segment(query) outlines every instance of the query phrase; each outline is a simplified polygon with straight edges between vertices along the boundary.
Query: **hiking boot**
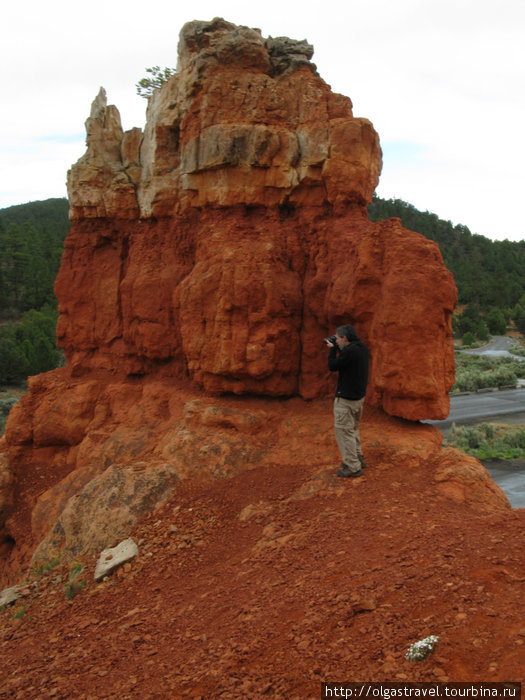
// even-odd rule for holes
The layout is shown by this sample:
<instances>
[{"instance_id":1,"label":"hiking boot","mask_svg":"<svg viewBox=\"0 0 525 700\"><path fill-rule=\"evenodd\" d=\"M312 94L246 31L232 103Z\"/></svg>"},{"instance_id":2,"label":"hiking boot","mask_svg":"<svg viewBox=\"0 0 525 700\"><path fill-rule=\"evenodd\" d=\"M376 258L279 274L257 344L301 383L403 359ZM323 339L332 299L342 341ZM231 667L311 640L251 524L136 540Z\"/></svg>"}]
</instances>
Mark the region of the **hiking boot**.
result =
<instances>
[{"instance_id":1,"label":"hiking boot","mask_svg":"<svg viewBox=\"0 0 525 700\"><path fill-rule=\"evenodd\" d=\"M358 455L358 457L359 460L361 465L361 469L363 469L366 467L366 463L363 455L362 454Z\"/></svg>"},{"instance_id":2,"label":"hiking boot","mask_svg":"<svg viewBox=\"0 0 525 700\"><path fill-rule=\"evenodd\" d=\"M337 471L337 475L344 478L351 477L360 477L363 473L362 469L355 471L351 471L347 465L343 463L341 468Z\"/></svg>"}]
</instances>

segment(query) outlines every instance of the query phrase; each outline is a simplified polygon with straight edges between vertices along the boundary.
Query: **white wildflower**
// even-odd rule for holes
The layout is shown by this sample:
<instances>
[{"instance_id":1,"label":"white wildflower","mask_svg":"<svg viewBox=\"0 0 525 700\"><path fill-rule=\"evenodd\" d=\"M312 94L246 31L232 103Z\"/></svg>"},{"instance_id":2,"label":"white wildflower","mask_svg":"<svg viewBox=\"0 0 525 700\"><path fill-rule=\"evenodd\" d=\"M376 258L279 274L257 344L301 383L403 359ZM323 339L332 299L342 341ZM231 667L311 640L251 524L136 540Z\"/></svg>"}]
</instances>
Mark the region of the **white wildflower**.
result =
<instances>
[{"instance_id":1,"label":"white wildflower","mask_svg":"<svg viewBox=\"0 0 525 700\"><path fill-rule=\"evenodd\" d=\"M432 635L412 644L409 648L405 655L405 658L410 661L420 661L426 658L429 654L433 652L435 646L439 640L438 636Z\"/></svg>"}]
</instances>

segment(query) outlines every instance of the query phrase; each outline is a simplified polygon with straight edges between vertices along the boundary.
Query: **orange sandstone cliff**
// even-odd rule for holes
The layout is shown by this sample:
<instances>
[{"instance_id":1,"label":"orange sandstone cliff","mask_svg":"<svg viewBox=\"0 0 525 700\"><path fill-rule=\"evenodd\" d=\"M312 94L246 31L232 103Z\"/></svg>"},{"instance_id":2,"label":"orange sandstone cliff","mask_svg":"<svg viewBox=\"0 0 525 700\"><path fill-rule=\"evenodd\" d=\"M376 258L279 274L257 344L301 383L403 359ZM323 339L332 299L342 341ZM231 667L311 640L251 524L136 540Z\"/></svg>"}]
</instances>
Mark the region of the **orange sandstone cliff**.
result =
<instances>
[{"instance_id":1,"label":"orange sandstone cliff","mask_svg":"<svg viewBox=\"0 0 525 700\"><path fill-rule=\"evenodd\" d=\"M352 321L371 348L373 367L369 401L389 413L413 420L444 417L448 412L447 394L453 381L451 315L455 302L455 286L435 244L403 229L396 219L372 225L365 212L378 181L382 163L378 136L369 120L353 117L351 99L333 93L309 61L313 50L306 42L262 38L259 32L217 20L191 23L182 29L177 73L150 99L144 133L137 129L123 134L117 109L107 105L102 89L87 121L87 152L69 172L69 193L73 223L56 287L61 307L57 333L74 377L99 368L131 375L186 376L208 392L313 398L330 392L322 336L337 324Z\"/></svg>"},{"instance_id":2,"label":"orange sandstone cliff","mask_svg":"<svg viewBox=\"0 0 525 700\"><path fill-rule=\"evenodd\" d=\"M406 422L445 417L455 368L450 321L456 298L454 282L435 244L404 228L396 218L372 224L366 212L381 171L382 159L378 136L368 119L354 117L350 99L332 92L311 63L312 46L285 38L264 39L259 31L217 20L189 23L181 30L177 73L149 99L146 128L123 132L118 111L100 90L87 121L87 151L67 175L72 224L56 284L60 315L56 334L68 360L64 368L29 379L29 392L11 412L2 446L0 481L0 527L4 582L13 581L28 565L93 552L127 534L143 515L175 494L179 480L229 477L248 469L278 463L336 465L338 458L331 430L330 401L334 380L328 373L322 338L343 322L351 322L370 348L372 363L364 429L368 454L385 460L424 461L436 465L436 493L482 508L508 509L508 502L473 459L455 474L449 453L441 459L439 433L430 427Z\"/></svg>"}]
</instances>

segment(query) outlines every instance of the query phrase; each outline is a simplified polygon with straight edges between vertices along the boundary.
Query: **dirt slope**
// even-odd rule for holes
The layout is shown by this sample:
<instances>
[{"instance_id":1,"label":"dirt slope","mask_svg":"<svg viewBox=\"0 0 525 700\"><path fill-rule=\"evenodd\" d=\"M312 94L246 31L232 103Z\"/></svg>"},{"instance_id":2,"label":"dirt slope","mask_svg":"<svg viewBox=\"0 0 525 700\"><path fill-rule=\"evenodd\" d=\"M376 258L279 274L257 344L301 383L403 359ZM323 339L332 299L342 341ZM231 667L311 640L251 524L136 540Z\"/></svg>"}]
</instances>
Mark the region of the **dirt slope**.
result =
<instances>
[{"instance_id":1,"label":"dirt slope","mask_svg":"<svg viewBox=\"0 0 525 700\"><path fill-rule=\"evenodd\" d=\"M435 493L431 464L418 467L371 458L362 479L338 481L332 464L277 465L249 470L231 479L209 483L181 482L176 497L150 516L132 533L139 546L139 557L101 584L93 583L94 559L88 560L76 583L88 583L68 602L64 593L69 572L56 568L32 579L29 595L1 612L2 698L260 698L319 698L322 681L523 681L525 676L525 622L523 618L525 509L483 513ZM420 663L404 659L409 644L430 634L441 637L433 654Z\"/></svg>"}]
</instances>

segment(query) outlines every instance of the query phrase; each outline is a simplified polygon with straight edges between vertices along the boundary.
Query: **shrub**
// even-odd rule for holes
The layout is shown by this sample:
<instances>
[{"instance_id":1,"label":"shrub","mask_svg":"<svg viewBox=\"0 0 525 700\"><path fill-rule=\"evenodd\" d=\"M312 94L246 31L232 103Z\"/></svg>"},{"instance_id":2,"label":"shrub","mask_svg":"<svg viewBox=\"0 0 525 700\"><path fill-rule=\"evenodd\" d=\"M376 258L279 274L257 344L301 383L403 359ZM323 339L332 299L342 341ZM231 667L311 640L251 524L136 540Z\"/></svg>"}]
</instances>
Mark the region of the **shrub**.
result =
<instances>
[{"instance_id":1,"label":"shrub","mask_svg":"<svg viewBox=\"0 0 525 700\"><path fill-rule=\"evenodd\" d=\"M74 563L71 568L68 579L64 587L65 596L67 600L71 600L86 586L87 582L86 580L80 581L78 579L83 570L83 566L79 563Z\"/></svg>"},{"instance_id":2,"label":"shrub","mask_svg":"<svg viewBox=\"0 0 525 700\"><path fill-rule=\"evenodd\" d=\"M469 331L469 332L465 333L462 339L462 345L465 347L469 347L475 345L476 341L476 339L473 333Z\"/></svg>"},{"instance_id":3,"label":"shrub","mask_svg":"<svg viewBox=\"0 0 525 700\"><path fill-rule=\"evenodd\" d=\"M508 358L494 358L479 356L474 356L458 353L456 359L456 374L453 392L466 391L474 391L484 388L496 388L506 386L515 386L519 377L525 377L525 362Z\"/></svg>"},{"instance_id":4,"label":"shrub","mask_svg":"<svg viewBox=\"0 0 525 700\"><path fill-rule=\"evenodd\" d=\"M16 404L19 399L18 397L8 396L8 397L0 399L0 436L4 435L5 426L9 413L12 407Z\"/></svg>"},{"instance_id":5,"label":"shrub","mask_svg":"<svg viewBox=\"0 0 525 700\"><path fill-rule=\"evenodd\" d=\"M0 356L0 382L7 384L23 380L30 376L56 368L61 362L61 353L56 347L55 329L57 318L57 312L49 306L44 306L41 311L31 310L24 314L21 322L6 324L0 328L0 345L2 349Z\"/></svg>"},{"instance_id":6,"label":"shrub","mask_svg":"<svg viewBox=\"0 0 525 700\"><path fill-rule=\"evenodd\" d=\"M523 345L519 343L515 343L509 348L509 352L516 355L521 356L525 356L525 345Z\"/></svg>"},{"instance_id":7,"label":"shrub","mask_svg":"<svg viewBox=\"0 0 525 700\"><path fill-rule=\"evenodd\" d=\"M486 321L489 330L491 334L496 335L504 335L506 331L507 319L506 321L505 315L501 309L494 308L488 313L486 317Z\"/></svg>"},{"instance_id":8,"label":"shrub","mask_svg":"<svg viewBox=\"0 0 525 700\"><path fill-rule=\"evenodd\" d=\"M445 440L445 444L456 448L479 459L520 459L525 458L525 428L513 426L488 424L483 423L476 426L457 426L453 425L449 435Z\"/></svg>"}]
</instances>

